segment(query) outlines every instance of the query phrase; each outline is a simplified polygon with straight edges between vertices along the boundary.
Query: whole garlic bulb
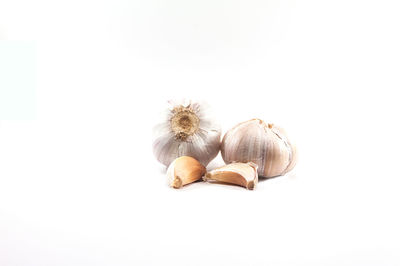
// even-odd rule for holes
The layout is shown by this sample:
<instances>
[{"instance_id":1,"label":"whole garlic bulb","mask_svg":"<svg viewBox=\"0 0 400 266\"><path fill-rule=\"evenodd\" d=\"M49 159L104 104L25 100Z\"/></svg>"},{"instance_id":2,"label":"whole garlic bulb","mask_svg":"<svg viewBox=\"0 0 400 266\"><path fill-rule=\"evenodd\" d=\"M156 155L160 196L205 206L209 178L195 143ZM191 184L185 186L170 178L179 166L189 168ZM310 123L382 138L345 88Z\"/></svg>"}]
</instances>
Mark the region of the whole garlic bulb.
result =
<instances>
[{"instance_id":1,"label":"whole garlic bulb","mask_svg":"<svg viewBox=\"0 0 400 266\"><path fill-rule=\"evenodd\" d=\"M210 117L208 104L183 100L181 101L168 101L169 105L162 122L154 127L153 132L154 137L153 144L153 152L159 162L167 166L175 159L182 156L190 156L196 159L205 166L213 159L217 156L220 148L220 144L221 130L219 125Z\"/></svg>"},{"instance_id":2,"label":"whole garlic bulb","mask_svg":"<svg viewBox=\"0 0 400 266\"><path fill-rule=\"evenodd\" d=\"M272 124L267 124L263 121L259 119L254 119L240 123L228 131L223 138L221 148L221 152L223 159L226 163L239 162L252 162L258 165L258 172L259 176L268 177L283 175L289 171L295 166L297 159L297 154L295 146L289 141L284 130Z\"/></svg>"}]
</instances>

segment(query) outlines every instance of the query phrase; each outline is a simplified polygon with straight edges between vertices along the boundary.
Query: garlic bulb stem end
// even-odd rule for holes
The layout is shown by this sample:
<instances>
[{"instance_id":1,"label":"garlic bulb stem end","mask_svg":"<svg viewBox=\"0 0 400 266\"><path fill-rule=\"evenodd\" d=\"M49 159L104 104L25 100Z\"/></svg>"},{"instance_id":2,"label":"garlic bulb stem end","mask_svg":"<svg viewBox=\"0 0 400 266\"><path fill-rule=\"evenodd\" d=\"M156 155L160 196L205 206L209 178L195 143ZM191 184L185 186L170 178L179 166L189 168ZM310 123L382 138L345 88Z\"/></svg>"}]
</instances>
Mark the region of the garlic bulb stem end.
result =
<instances>
[{"instance_id":1,"label":"garlic bulb stem end","mask_svg":"<svg viewBox=\"0 0 400 266\"><path fill-rule=\"evenodd\" d=\"M168 167L177 158L184 155L193 157L205 166L216 157L220 149L220 145L221 129L219 125L213 118L207 104L184 100L182 101L169 101L169 105L160 121L153 129L153 152L157 160Z\"/></svg>"},{"instance_id":2,"label":"garlic bulb stem end","mask_svg":"<svg viewBox=\"0 0 400 266\"><path fill-rule=\"evenodd\" d=\"M171 128L175 135L176 139L184 141L190 136L191 136L198 131L200 121L199 118L195 113L190 107L179 106L174 108L172 112L174 114L171 118Z\"/></svg>"}]
</instances>

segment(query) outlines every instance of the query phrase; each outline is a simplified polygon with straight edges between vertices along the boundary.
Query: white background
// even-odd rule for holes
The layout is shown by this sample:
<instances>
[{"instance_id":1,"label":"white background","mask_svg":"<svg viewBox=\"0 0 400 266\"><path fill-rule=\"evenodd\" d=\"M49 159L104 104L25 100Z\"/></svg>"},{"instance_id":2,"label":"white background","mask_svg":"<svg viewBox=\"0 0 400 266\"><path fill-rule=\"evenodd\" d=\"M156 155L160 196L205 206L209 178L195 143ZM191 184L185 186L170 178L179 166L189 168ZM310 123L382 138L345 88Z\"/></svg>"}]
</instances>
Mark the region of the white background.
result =
<instances>
[{"instance_id":1,"label":"white background","mask_svg":"<svg viewBox=\"0 0 400 266\"><path fill-rule=\"evenodd\" d=\"M43 1L1 0L0 8L0 44L33 46L34 57L0 57L3 70L18 62L21 72L15 66L13 75L2 76L3 103L8 102L9 109L0 121L0 266L29 265L351 265L400 265L399 125L400 11L399 1L372 1L342 0L334 1L300 0L195 1L191 0ZM211 104L225 131L239 122L256 117L283 126L298 145L300 159L297 167L286 176L260 182L255 192L233 186L199 183L175 191L166 185L165 170L153 157L151 147L151 131L167 98L202 98ZM23 94L17 96L11 85L30 73L35 75L35 94L30 103L35 108L25 117L14 119L11 107L26 101ZM222 165L220 155L209 167ZM34 58L34 68L26 68Z\"/></svg>"}]
</instances>

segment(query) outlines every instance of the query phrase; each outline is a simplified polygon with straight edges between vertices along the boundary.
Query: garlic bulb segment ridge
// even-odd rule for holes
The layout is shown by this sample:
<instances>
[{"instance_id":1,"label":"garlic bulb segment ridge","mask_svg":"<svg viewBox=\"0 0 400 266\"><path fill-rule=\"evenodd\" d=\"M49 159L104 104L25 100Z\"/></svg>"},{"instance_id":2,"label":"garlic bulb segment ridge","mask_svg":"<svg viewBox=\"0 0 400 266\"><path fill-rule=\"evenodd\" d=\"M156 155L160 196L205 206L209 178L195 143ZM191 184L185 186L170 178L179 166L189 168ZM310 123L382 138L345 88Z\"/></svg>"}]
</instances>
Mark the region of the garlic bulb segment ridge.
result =
<instances>
[{"instance_id":1,"label":"garlic bulb segment ridge","mask_svg":"<svg viewBox=\"0 0 400 266\"><path fill-rule=\"evenodd\" d=\"M202 177L206 172L206 168L199 162L195 159L191 157L187 156L183 156L176 159L172 162L168 168L167 173L168 186L175 188L180 188L185 185L192 183L198 180L202 179Z\"/></svg>"},{"instance_id":2,"label":"garlic bulb segment ridge","mask_svg":"<svg viewBox=\"0 0 400 266\"><path fill-rule=\"evenodd\" d=\"M268 177L283 175L294 168L297 160L297 152L296 148L288 139L285 131L281 128L272 124L267 124L263 121L259 119L253 119L248 121L240 123L228 131L223 138L221 146L221 154L225 163L238 162L252 162L258 165L258 172L259 176Z\"/></svg>"},{"instance_id":3,"label":"garlic bulb segment ridge","mask_svg":"<svg viewBox=\"0 0 400 266\"><path fill-rule=\"evenodd\" d=\"M220 148L220 141L221 133L220 126L214 120L209 113L209 108L207 104L190 101L178 101L180 102L169 101L169 106L162 121L153 128L153 152L158 161L167 166L169 166L173 160L181 156L190 156L196 159L202 164L206 166L213 159L217 156Z\"/></svg>"},{"instance_id":4,"label":"garlic bulb segment ridge","mask_svg":"<svg viewBox=\"0 0 400 266\"><path fill-rule=\"evenodd\" d=\"M234 184L245 187L250 190L253 190L258 182L257 166L253 163L232 163L211 171L206 174L203 178L203 180L208 181L215 181L227 183Z\"/></svg>"}]
</instances>

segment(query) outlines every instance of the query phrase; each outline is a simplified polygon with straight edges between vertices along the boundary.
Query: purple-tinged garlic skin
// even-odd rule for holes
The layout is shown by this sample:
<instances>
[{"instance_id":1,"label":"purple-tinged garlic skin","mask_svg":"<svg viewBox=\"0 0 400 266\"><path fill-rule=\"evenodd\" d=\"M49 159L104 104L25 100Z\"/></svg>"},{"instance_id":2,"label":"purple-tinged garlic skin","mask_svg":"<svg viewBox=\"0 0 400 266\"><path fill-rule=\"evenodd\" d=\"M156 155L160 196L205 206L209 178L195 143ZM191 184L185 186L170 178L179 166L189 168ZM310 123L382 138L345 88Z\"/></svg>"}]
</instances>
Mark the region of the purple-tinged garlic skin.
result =
<instances>
[{"instance_id":1,"label":"purple-tinged garlic skin","mask_svg":"<svg viewBox=\"0 0 400 266\"><path fill-rule=\"evenodd\" d=\"M271 177L283 175L293 169L297 161L297 152L296 148L289 140L283 129L272 124L268 124L259 119L254 119L240 123L228 131L223 138L221 145L221 151L222 157L225 163L240 162L252 162L258 165L258 175L264 177Z\"/></svg>"}]
</instances>

